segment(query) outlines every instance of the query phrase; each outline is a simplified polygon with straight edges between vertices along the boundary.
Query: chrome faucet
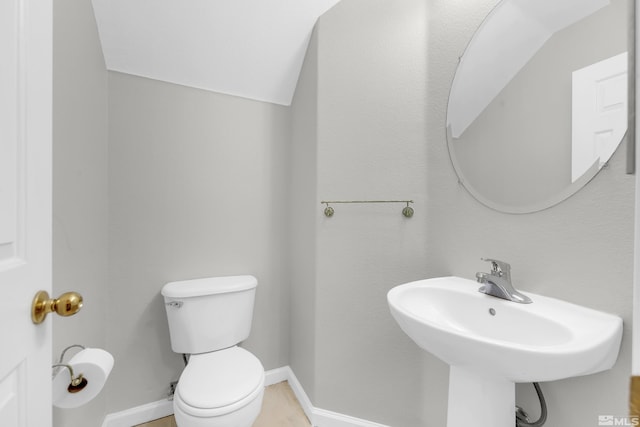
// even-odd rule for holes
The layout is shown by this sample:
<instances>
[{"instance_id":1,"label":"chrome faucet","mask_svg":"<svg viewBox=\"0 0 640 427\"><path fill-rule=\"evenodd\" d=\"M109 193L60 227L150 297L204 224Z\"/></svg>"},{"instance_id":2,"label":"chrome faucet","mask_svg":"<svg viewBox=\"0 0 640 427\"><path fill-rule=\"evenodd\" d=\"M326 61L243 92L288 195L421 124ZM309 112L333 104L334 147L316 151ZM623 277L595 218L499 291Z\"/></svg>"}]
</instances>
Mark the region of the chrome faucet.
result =
<instances>
[{"instance_id":1,"label":"chrome faucet","mask_svg":"<svg viewBox=\"0 0 640 427\"><path fill-rule=\"evenodd\" d=\"M527 304L533 302L530 298L514 289L511 280L510 264L502 261L491 259L481 259L491 263L492 268L490 273L478 272L476 275L477 281L483 285L478 291L485 294L515 302Z\"/></svg>"}]
</instances>

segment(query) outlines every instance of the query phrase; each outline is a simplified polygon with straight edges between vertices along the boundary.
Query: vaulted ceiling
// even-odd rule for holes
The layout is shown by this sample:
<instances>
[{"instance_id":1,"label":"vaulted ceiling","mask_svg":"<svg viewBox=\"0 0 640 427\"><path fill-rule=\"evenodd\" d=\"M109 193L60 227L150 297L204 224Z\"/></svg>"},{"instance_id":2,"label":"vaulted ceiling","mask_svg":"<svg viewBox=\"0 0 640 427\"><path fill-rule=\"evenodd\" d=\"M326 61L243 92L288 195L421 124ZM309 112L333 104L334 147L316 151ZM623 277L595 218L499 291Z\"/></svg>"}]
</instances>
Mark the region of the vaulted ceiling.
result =
<instances>
[{"instance_id":1,"label":"vaulted ceiling","mask_svg":"<svg viewBox=\"0 0 640 427\"><path fill-rule=\"evenodd\" d=\"M92 0L107 69L216 92L284 105L291 103L312 30L319 17L340 0Z\"/></svg>"}]
</instances>

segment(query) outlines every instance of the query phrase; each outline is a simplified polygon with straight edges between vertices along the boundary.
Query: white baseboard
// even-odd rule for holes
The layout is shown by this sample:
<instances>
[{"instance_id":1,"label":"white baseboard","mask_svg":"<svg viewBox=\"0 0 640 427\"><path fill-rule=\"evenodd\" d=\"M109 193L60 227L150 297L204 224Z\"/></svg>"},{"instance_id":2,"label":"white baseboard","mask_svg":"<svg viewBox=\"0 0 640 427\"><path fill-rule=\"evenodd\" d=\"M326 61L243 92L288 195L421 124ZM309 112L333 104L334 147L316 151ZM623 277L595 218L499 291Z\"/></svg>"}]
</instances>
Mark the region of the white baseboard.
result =
<instances>
[{"instance_id":1,"label":"white baseboard","mask_svg":"<svg viewBox=\"0 0 640 427\"><path fill-rule=\"evenodd\" d=\"M166 399L161 400L107 415L102 423L102 427L130 427L168 416L173 414L173 401Z\"/></svg>"},{"instance_id":2,"label":"white baseboard","mask_svg":"<svg viewBox=\"0 0 640 427\"><path fill-rule=\"evenodd\" d=\"M303 410L314 427L389 427L384 425L314 407L289 365L265 372L265 385L269 386L287 380ZM174 414L173 413L173 401L166 399L154 402L107 415L103 422L102 427L130 427Z\"/></svg>"},{"instance_id":3,"label":"white baseboard","mask_svg":"<svg viewBox=\"0 0 640 427\"><path fill-rule=\"evenodd\" d=\"M289 366L284 366L286 367L278 368L278 371L283 371L287 374L283 381L286 380L294 393L297 399L310 422L315 426L314 418L315 414L314 413L316 409L312 404L309 398L292 370Z\"/></svg>"},{"instance_id":4,"label":"white baseboard","mask_svg":"<svg viewBox=\"0 0 640 427\"><path fill-rule=\"evenodd\" d=\"M326 410L315 408L314 410L312 423L314 427L388 427L388 426L381 424L345 415Z\"/></svg>"},{"instance_id":5,"label":"white baseboard","mask_svg":"<svg viewBox=\"0 0 640 427\"><path fill-rule=\"evenodd\" d=\"M289 366L280 369L287 372L287 380L303 410L314 427L389 427L384 425L361 419L338 413L314 407L305 392L302 386Z\"/></svg>"}]
</instances>

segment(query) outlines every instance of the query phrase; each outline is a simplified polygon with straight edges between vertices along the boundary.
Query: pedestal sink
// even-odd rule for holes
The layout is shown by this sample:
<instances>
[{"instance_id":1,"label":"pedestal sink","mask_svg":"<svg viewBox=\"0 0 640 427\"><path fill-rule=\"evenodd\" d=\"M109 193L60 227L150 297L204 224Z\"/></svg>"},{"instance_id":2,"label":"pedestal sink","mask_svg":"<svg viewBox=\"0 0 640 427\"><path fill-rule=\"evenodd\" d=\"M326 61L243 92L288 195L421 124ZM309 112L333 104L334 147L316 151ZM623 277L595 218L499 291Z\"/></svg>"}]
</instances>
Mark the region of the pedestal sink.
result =
<instances>
[{"instance_id":1,"label":"pedestal sink","mask_svg":"<svg viewBox=\"0 0 640 427\"><path fill-rule=\"evenodd\" d=\"M617 359L622 335L622 319L616 316L544 296L526 293L533 300L532 304L520 304L480 293L478 282L457 277L445 277L417 281L397 286L388 292L388 301L392 315L404 332L423 349L431 353L450 365L448 417L447 427L515 427L515 383L549 381L594 373L610 369Z\"/></svg>"}]
</instances>

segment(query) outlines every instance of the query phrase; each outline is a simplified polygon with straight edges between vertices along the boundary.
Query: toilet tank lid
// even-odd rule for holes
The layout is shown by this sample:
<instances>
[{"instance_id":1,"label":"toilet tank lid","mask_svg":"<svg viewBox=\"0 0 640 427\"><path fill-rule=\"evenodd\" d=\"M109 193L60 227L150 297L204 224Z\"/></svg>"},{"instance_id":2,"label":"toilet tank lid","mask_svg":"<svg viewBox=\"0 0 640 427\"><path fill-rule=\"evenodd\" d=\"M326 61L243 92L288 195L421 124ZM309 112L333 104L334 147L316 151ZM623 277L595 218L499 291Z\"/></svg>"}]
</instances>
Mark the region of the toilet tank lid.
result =
<instances>
[{"instance_id":1,"label":"toilet tank lid","mask_svg":"<svg viewBox=\"0 0 640 427\"><path fill-rule=\"evenodd\" d=\"M160 293L165 297L182 298L193 297L223 293L235 292L253 289L257 286L257 280L254 276L248 275L234 276L206 278L171 282L164 285Z\"/></svg>"}]
</instances>

